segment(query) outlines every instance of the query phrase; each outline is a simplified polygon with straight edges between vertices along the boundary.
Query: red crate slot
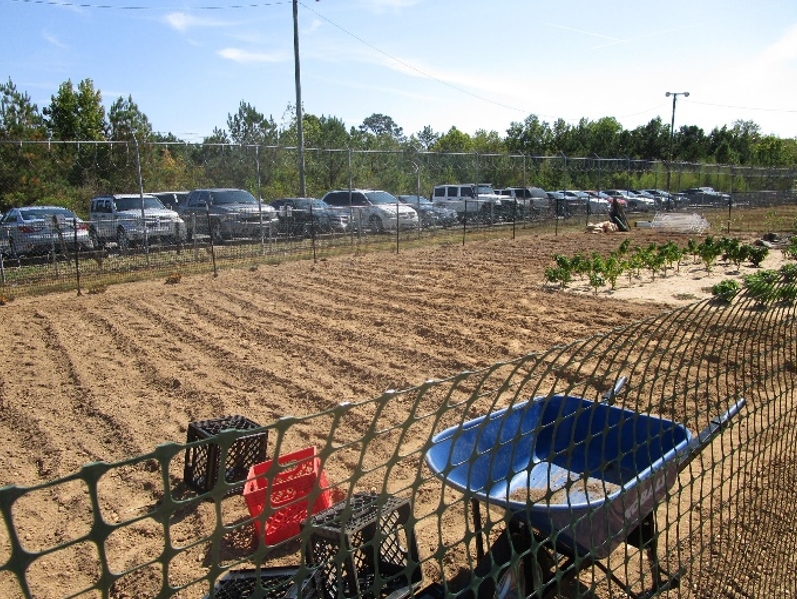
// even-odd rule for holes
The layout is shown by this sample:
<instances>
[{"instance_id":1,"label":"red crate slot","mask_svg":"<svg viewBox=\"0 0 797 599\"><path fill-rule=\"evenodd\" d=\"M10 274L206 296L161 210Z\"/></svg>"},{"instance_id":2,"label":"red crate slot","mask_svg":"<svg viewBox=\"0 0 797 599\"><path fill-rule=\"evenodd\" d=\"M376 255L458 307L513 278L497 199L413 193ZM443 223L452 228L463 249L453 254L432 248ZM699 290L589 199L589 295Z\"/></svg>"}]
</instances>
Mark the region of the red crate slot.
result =
<instances>
[{"instance_id":1,"label":"red crate slot","mask_svg":"<svg viewBox=\"0 0 797 599\"><path fill-rule=\"evenodd\" d=\"M278 464L282 467L271 481L268 477L268 471L272 467L273 459L251 466L243 492L250 515L256 519L254 523L258 539L263 538L260 516L268 503L271 514L265 521L265 541L269 546L299 535L301 524L311 515L327 508L331 505L331 496L328 483L315 447L310 447L278 457ZM308 498L315 488L321 489L310 510Z\"/></svg>"}]
</instances>

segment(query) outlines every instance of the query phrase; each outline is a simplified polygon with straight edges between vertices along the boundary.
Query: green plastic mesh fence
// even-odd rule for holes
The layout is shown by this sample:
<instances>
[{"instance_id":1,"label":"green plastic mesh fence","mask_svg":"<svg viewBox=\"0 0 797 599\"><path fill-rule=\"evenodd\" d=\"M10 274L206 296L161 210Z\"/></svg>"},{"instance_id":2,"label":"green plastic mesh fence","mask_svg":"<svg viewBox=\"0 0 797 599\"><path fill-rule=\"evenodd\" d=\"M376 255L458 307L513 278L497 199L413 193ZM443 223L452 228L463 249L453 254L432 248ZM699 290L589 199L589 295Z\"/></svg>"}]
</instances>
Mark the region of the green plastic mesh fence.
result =
<instances>
[{"instance_id":1,"label":"green plastic mesh fence","mask_svg":"<svg viewBox=\"0 0 797 599\"><path fill-rule=\"evenodd\" d=\"M353 403L301 418L286 417L263 426L236 415L192 424L187 444L167 444L124 462L88 464L74 475L30 488L0 488L0 506L5 524L0 540L0 594L6 597L317 598L566 597L797 597L795 490L797 346L793 282L773 281L767 295L747 289L731 301L704 301L565 346ZM50 497L69 498L66 533L28 526L42 510L56 509ZM122 510L118 497L147 497L144 505ZM80 564L66 577L60 571L64 563Z\"/></svg>"}]
</instances>

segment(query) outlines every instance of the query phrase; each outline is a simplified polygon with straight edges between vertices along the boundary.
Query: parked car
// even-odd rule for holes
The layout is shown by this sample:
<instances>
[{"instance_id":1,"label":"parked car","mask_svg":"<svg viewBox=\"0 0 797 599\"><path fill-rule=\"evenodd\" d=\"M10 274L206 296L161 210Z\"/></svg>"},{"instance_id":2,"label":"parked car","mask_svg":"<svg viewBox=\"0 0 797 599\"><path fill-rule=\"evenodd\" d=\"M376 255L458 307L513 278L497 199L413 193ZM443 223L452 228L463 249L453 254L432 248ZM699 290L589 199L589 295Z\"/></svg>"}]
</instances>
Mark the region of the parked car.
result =
<instances>
[{"instance_id":1,"label":"parked car","mask_svg":"<svg viewBox=\"0 0 797 599\"><path fill-rule=\"evenodd\" d=\"M611 203L616 200L622 208L627 208L627 203L625 199L621 197L614 196L609 194L604 191L590 190L586 190L586 193L590 194L590 196L598 198L604 200L608 203L609 208L611 207Z\"/></svg>"},{"instance_id":2,"label":"parked car","mask_svg":"<svg viewBox=\"0 0 797 599\"><path fill-rule=\"evenodd\" d=\"M509 200L502 200L502 204L507 203L509 209L516 219L521 220L531 218L538 215L543 211L548 211L551 207L551 201L546 191L538 187L506 187L496 189L495 193L503 196L507 196Z\"/></svg>"},{"instance_id":3,"label":"parked car","mask_svg":"<svg viewBox=\"0 0 797 599\"><path fill-rule=\"evenodd\" d=\"M398 201L396 197L386 191L367 189L346 189L330 191L321 198L327 204L335 210L350 214L351 225L359 230L368 229L371 233L417 228L418 224L418 215L413 208Z\"/></svg>"},{"instance_id":4,"label":"parked car","mask_svg":"<svg viewBox=\"0 0 797 599\"><path fill-rule=\"evenodd\" d=\"M584 190L586 191L580 192L587 195L586 199L590 213L597 214L607 213L609 211L611 203L611 197L603 192Z\"/></svg>"},{"instance_id":5,"label":"parked car","mask_svg":"<svg viewBox=\"0 0 797 599\"><path fill-rule=\"evenodd\" d=\"M586 192L575 190L559 190L558 193L561 194L560 205L563 201L567 207L568 212L571 213L585 212L589 204L590 196Z\"/></svg>"},{"instance_id":6,"label":"parked car","mask_svg":"<svg viewBox=\"0 0 797 599\"><path fill-rule=\"evenodd\" d=\"M99 248L109 242L115 242L121 251L133 244L167 240L171 243L183 243L186 238L186 224L174 210L167 209L157 197L147 194L114 194L95 197L91 200L89 210L89 232L95 245Z\"/></svg>"},{"instance_id":7,"label":"parked car","mask_svg":"<svg viewBox=\"0 0 797 599\"><path fill-rule=\"evenodd\" d=\"M467 217L475 217L492 220L500 220L508 210L511 201L509 197L496 194L491 184L448 184L435 186L432 193L431 200L435 205L442 206L456 211L460 218ZM502 205L502 201L507 201L506 205Z\"/></svg>"},{"instance_id":8,"label":"parked car","mask_svg":"<svg viewBox=\"0 0 797 599\"><path fill-rule=\"evenodd\" d=\"M236 237L255 238L269 235L272 228L272 222L276 226L277 216L276 211L272 206L258 200L246 190L233 188L207 188L192 190L178 207L178 213L186 223L188 240L192 240L197 234L210 235L215 243L223 243Z\"/></svg>"},{"instance_id":9,"label":"parked car","mask_svg":"<svg viewBox=\"0 0 797 599\"><path fill-rule=\"evenodd\" d=\"M66 249L73 250L77 248L89 250L94 248L89 232L89 226L72 211L60 206L30 206L10 209L0 218L0 246L6 254L14 258L25 256L65 253Z\"/></svg>"},{"instance_id":10,"label":"parked car","mask_svg":"<svg viewBox=\"0 0 797 599\"><path fill-rule=\"evenodd\" d=\"M729 194L716 191L714 188L706 186L699 187L687 188L680 193L686 197L688 202L692 204L727 205L731 198Z\"/></svg>"},{"instance_id":11,"label":"parked car","mask_svg":"<svg viewBox=\"0 0 797 599\"><path fill-rule=\"evenodd\" d=\"M555 191L546 191L546 194L549 198L553 209L557 211L557 216L568 216L571 212L569 204L563 192Z\"/></svg>"},{"instance_id":12,"label":"parked car","mask_svg":"<svg viewBox=\"0 0 797 599\"><path fill-rule=\"evenodd\" d=\"M156 197L163 203L165 207L176 211L179 204L186 199L190 191L160 191L156 192L151 192L148 194Z\"/></svg>"},{"instance_id":13,"label":"parked car","mask_svg":"<svg viewBox=\"0 0 797 599\"><path fill-rule=\"evenodd\" d=\"M397 195L399 201L413 208L416 212L420 220L421 227L425 228L434 226L447 227L457 224L458 218L456 211L442 206L438 206L432 203L429 199L422 196L414 195Z\"/></svg>"},{"instance_id":14,"label":"parked car","mask_svg":"<svg viewBox=\"0 0 797 599\"><path fill-rule=\"evenodd\" d=\"M622 198L626 201L628 210L635 211L646 211L655 210L656 204L655 200L637 195L629 190L609 189L604 192L610 195Z\"/></svg>"},{"instance_id":15,"label":"parked car","mask_svg":"<svg viewBox=\"0 0 797 599\"><path fill-rule=\"evenodd\" d=\"M322 200L315 198L279 198L269 203L276 210L278 222L277 232L292 236L310 237L314 234L335 233L346 232L349 227L349 215L340 211L335 211Z\"/></svg>"}]
</instances>

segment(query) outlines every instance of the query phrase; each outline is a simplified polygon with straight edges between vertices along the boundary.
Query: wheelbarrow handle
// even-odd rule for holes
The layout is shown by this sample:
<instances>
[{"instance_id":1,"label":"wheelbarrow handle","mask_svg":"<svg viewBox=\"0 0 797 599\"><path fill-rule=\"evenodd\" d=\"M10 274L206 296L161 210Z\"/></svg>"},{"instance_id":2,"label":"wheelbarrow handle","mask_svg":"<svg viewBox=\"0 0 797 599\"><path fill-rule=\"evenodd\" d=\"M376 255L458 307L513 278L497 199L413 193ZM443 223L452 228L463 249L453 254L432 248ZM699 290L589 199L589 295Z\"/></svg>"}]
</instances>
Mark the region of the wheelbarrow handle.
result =
<instances>
[{"instance_id":1,"label":"wheelbarrow handle","mask_svg":"<svg viewBox=\"0 0 797 599\"><path fill-rule=\"evenodd\" d=\"M725 428L730 420L739 413L741 409L746 403L746 399L740 397L724 412L711 420L709 424L696 436L690 441L679 459L679 471L685 469L694 458L707 446L711 443L716 436Z\"/></svg>"},{"instance_id":2,"label":"wheelbarrow handle","mask_svg":"<svg viewBox=\"0 0 797 599\"><path fill-rule=\"evenodd\" d=\"M603 393L601 398L601 402L610 404L613 403L617 395L619 395L622 390L627 382L628 378L626 376L622 376L617 379L613 388Z\"/></svg>"}]
</instances>

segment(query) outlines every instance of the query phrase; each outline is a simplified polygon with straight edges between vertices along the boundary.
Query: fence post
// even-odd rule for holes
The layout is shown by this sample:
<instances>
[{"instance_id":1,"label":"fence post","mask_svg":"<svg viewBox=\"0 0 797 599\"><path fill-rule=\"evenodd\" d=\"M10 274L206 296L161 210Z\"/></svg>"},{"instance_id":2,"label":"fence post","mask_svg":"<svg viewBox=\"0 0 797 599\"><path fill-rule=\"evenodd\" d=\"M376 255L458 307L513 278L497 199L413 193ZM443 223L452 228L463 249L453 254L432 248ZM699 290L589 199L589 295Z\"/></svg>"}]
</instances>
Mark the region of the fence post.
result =
<instances>
[{"instance_id":1,"label":"fence post","mask_svg":"<svg viewBox=\"0 0 797 599\"><path fill-rule=\"evenodd\" d=\"M56 243L51 233L51 253L53 264L54 271L57 278L59 275L59 270L57 260ZM57 220L56 215L52 217L53 224L53 228L57 230L58 228Z\"/></svg>"},{"instance_id":2,"label":"fence post","mask_svg":"<svg viewBox=\"0 0 797 599\"><path fill-rule=\"evenodd\" d=\"M75 249L75 265L76 275L77 295L82 296L81 287L79 257L80 247L78 242L77 219L73 219L73 230Z\"/></svg>"},{"instance_id":3,"label":"fence post","mask_svg":"<svg viewBox=\"0 0 797 599\"><path fill-rule=\"evenodd\" d=\"M134 136L135 159L136 159L137 172L141 202L141 223L143 230L143 237L145 257L147 266L150 266L150 259L148 235L144 204L144 191L142 172L140 158L139 145L137 140Z\"/></svg>"},{"instance_id":4,"label":"fence post","mask_svg":"<svg viewBox=\"0 0 797 599\"><path fill-rule=\"evenodd\" d=\"M350 222L354 225L350 229L350 244L354 246L354 230L357 229L358 239L361 234L361 222L355 222L354 213L351 203L352 203L351 192L353 182L352 167L352 151L350 147L346 149L347 151L348 188L349 190L349 216Z\"/></svg>"},{"instance_id":5,"label":"fence post","mask_svg":"<svg viewBox=\"0 0 797 599\"><path fill-rule=\"evenodd\" d=\"M260 225L260 235L261 255L265 255L265 243L263 226L262 207L262 201L261 180L259 158L259 145L255 145L256 184L257 188L257 196L259 209ZM269 233L269 239L271 236L270 231Z\"/></svg>"},{"instance_id":6,"label":"fence post","mask_svg":"<svg viewBox=\"0 0 797 599\"><path fill-rule=\"evenodd\" d=\"M728 218L727 233L730 234L732 213L732 209L734 188L734 183L735 171L733 167L731 167L731 184L729 192L728 209Z\"/></svg>"},{"instance_id":7,"label":"fence post","mask_svg":"<svg viewBox=\"0 0 797 599\"><path fill-rule=\"evenodd\" d=\"M213 270L213 276L216 277L218 276L216 261L215 250L213 226L211 220L209 203L205 202L206 210L206 215L209 235L211 254Z\"/></svg>"}]
</instances>

